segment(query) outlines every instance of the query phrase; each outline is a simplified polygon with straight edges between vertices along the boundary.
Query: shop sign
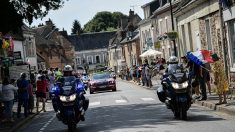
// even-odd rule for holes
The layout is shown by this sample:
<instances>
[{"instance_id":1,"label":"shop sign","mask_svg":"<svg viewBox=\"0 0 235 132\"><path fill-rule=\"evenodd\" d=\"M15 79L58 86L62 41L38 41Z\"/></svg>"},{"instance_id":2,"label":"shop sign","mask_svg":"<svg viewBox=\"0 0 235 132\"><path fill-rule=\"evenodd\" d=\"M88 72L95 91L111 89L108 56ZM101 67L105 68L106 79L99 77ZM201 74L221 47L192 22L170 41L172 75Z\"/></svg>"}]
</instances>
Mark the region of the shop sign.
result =
<instances>
[{"instance_id":1,"label":"shop sign","mask_svg":"<svg viewBox=\"0 0 235 132\"><path fill-rule=\"evenodd\" d=\"M22 59L21 52L22 51L18 51L14 52L14 60Z\"/></svg>"}]
</instances>

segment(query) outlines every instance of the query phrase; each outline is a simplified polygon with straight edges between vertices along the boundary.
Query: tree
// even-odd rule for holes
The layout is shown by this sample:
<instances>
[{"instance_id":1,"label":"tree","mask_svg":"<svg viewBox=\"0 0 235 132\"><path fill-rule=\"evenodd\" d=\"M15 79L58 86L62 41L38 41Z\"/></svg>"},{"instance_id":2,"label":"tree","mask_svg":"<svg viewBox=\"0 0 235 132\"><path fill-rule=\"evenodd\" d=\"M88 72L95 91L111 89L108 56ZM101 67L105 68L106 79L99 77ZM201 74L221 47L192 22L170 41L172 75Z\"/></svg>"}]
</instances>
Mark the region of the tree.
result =
<instances>
[{"instance_id":1,"label":"tree","mask_svg":"<svg viewBox=\"0 0 235 132\"><path fill-rule=\"evenodd\" d=\"M79 34L83 32L79 21L78 20L74 20L72 30L72 34L77 34L78 33Z\"/></svg>"},{"instance_id":2,"label":"tree","mask_svg":"<svg viewBox=\"0 0 235 132\"><path fill-rule=\"evenodd\" d=\"M0 7L0 14L1 18L0 27L0 32L3 32L3 34L7 33L11 31L15 32L19 30L23 24L23 20L26 20L30 25L33 21L33 18L38 19L38 18L42 18L46 16L50 10L54 10L58 9L63 6L64 2L64 0L1 0Z\"/></svg>"},{"instance_id":3,"label":"tree","mask_svg":"<svg viewBox=\"0 0 235 132\"><path fill-rule=\"evenodd\" d=\"M87 23L84 25L84 30L82 31L87 32L95 32L106 31L110 31L112 28L113 30L117 29L118 25L118 23L122 17L127 16L125 15L120 12L116 12L110 13L112 12L102 11L104 12L99 12L94 16L92 20L91 20Z\"/></svg>"}]
</instances>

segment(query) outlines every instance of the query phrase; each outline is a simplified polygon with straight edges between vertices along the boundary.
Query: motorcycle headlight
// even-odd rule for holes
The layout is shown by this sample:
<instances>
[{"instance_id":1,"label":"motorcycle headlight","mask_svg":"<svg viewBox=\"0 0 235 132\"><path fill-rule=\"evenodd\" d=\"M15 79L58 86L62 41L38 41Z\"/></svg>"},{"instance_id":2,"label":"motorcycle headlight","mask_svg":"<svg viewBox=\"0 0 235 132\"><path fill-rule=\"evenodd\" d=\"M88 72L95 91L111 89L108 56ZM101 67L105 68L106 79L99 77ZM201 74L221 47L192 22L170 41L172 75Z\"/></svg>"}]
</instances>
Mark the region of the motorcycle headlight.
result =
<instances>
[{"instance_id":1,"label":"motorcycle headlight","mask_svg":"<svg viewBox=\"0 0 235 132\"><path fill-rule=\"evenodd\" d=\"M66 96L60 96L60 100L63 102L71 102L75 100L76 98L76 94L72 94L74 95Z\"/></svg>"},{"instance_id":2,"label":"motorcycle headlight","mask_svg":"<svg viewBox=\"0 0 235 132\"><path fill-rule=\"evenodd\" d=\"M185 88L189 87L188 86L188 82L187 81L183 83L182 82L182 87Z\"/></svg>"},{"instance_id":3,"label":"motorcycle headlight","mask_svg":"<svg viewBox=\"0 0 235 132\"><path fill-rule=\"evenodd\" d=\"M175 89L184 89L188 87L188 82L187 81L181 84L176 83L172 83L172 87Z\"/></svg>"},{"instance_id":4,"label":"motorcycle headlight","mask_svg":"<svg viewBox=\"0 0 235 132\"><path fill-rule=\"evenodd\" d=\"M179 89L179 84L177 83L172 83L172 87L176 89Z\"/></svg>"}]
</instances>

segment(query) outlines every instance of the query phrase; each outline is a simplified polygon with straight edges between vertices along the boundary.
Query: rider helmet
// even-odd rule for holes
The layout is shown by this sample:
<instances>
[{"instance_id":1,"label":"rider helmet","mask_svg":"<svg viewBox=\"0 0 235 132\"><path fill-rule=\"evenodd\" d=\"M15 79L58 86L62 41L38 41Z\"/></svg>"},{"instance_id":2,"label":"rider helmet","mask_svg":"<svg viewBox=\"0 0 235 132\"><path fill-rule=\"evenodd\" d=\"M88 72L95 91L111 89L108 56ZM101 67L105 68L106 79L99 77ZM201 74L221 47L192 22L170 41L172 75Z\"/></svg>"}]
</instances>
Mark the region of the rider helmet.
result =
<instances>
[{"instance_id":1,"label":"rider helmet","mask_svg":"<svg viewBox=\"0 0 235 132\"><path fill-rule=\"evenodd\" d=\"M26 78L27 74L26 76L26 73L22 72L20 75L21 78Z\"/></svg>"},{"instance_id":2,"label":"rider helmet","mask_svg":"<svg viewBox=\"0 0 235 132\"><path fill-rule=\"evenodd\" d=\"M64 76L72 76L73 75L72 72L73 74L73 69L71 65L66 65L63 70Z\"/></svg>"},{"instance_id":3,"label":"rider helmet","mask_svg":"<svg viewBox=\"0 0 235 132\"><path fill-rule=\"evenodd\" d=\"M169 64L177 64L178 62L178 58L175 56L171 56L168 61Z\"/></svg>"}]
</instances>

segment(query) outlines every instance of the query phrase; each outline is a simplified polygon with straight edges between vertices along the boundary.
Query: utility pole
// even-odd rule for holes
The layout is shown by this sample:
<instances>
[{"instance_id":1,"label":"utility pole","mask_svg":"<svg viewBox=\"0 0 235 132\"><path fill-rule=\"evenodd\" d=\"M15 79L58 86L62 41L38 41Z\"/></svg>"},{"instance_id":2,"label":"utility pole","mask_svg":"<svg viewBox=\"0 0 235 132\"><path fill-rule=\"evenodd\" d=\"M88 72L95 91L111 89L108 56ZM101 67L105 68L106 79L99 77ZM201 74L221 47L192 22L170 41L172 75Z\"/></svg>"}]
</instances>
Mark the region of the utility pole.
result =
<instances>
[{"instance_id":1,"label":"utility pole","mask_svg":"<svg viewBox=\"0 0 235 132\"><path fill-rule=\"evenodd\" d=\"M173 32L174 30L174 21L173 15L173 11L172 7L173 9L172 4L172 0L169 0L170 6L171 16L172 30ZM171 40L173 41L174 51L174 55L177 56L177 52L175 39Z\"/></svg>"},{"instance_id":2,"label":"utility pole","mask_svg":"<svg viewBox=\"0 0 235 132\"><path fill-rule=\"evenodd\" d=\"M220 22L220 27L221 41L222 48L224 56L223 57L224 63L224 67L227 79L228 77L228 66L227 61L228 63L227 56L227 50L225 40L225 36L224 31L225 33L224 28L224 22L223 17L222 4L221 0L219 0L219 8Z\"/></svg>"}]
</instances>

